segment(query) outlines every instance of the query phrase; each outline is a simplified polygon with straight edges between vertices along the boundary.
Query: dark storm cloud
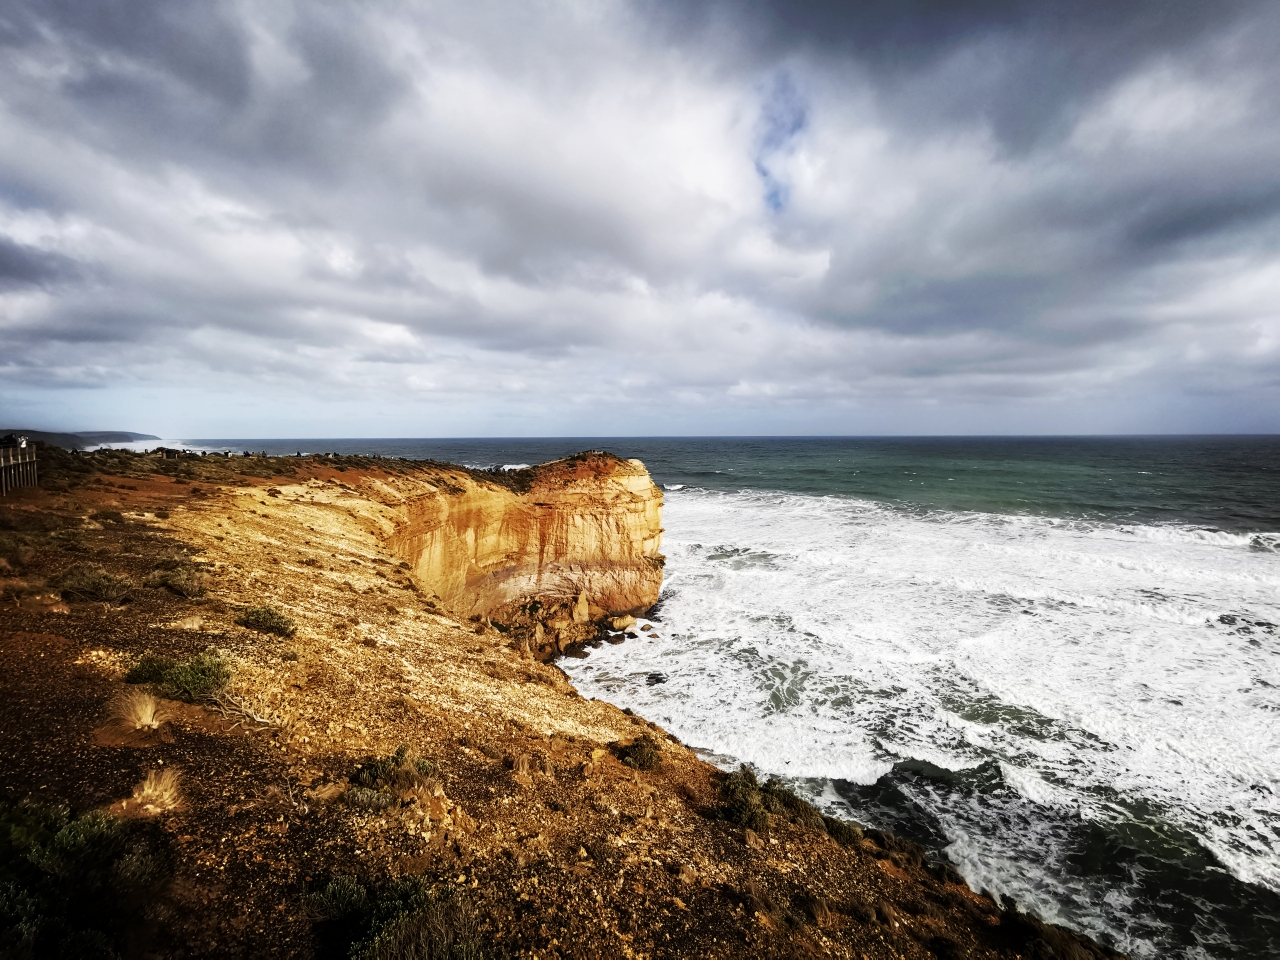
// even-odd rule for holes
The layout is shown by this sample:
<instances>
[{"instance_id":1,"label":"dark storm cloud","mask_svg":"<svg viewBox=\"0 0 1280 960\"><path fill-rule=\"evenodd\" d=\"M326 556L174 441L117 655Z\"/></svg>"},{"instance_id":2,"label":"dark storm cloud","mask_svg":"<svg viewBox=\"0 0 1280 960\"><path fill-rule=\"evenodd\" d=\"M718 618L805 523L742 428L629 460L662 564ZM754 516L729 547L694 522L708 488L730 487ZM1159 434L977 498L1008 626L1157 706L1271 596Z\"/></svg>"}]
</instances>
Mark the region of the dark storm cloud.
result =
<instances>
[{"instance_id":1,"label":"dark storm cloud","mask_svg":"<svg viewBox=\"0 0 1280 960\"><path fill-rule=\"evenodd\" d=\"M768 59L815 54L848 60L864 68L890 103L923 125L981 121L990 123L1008 149L1025 149L1045 135L1062 131L1064 117L1145 59L1162 54L1181 54L1273 5L1264 0L1224 0L1216 4L1189 0L879 0L832 2L821 0L694 0L684 4L654 4L648 8L655 19L669 27L671 39L693 36L703 43L725 30L737 36L755 58Z\"/></svg>"},{"instance_id":2,"label":"dark storm cloud","mask_svg":"<svg viewBox=\"0 0 1280 960\"><path fill-rule=\"evenodd\" d=\"M75 278L78 272L75 264L65 257L12 241L0 235L0 289L39 286Z\"/></svg>"},{"instance_id":3,"label":"dark storm cloud","mask_svg":"<svg viewBox=\"0 0 1280 960\"><path fill-rule=\"evenodd\" d=\"M1006 397L1076 398L1118 390L1169 397L1191 388L1272 397L1280 351L1280 82L1280 13L1265 2L766 2L471 4L465 3L43 1L0 5L0 346L11 383L94 385L165 382L281 392L431 402L461 396L484 416L658 407L695 430L745 429L782 401L824 429L867 398L1002 403Z\"/></svg>"}]
</instances>

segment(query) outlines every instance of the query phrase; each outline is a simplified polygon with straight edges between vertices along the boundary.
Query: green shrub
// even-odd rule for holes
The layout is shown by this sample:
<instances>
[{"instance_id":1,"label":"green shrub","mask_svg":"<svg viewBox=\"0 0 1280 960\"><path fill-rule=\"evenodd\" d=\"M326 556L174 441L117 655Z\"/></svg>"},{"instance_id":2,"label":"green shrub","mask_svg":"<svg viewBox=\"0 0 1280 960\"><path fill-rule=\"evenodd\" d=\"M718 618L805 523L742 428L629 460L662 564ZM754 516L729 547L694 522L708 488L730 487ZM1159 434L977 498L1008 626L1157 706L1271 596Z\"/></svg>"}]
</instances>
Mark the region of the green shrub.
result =
<instances>
[{"instance_id":1,"label":"green shrub","mask_svg":"<svg viewBox=\"0 0 1280 960\"><path fill-rule=\"evenodd\" d=\"M367 788L409 789L423 785L434 769L432 763L426 759L410 757L408 744L401 744L392 755L369 760L360 766L350 779L353 784Z\"/></svg>"},{"instance_id":2,"label":"green shrub","mask_svg":"<svg viewBox=\"0 0 1280 960\"><path fill-rule=\"evenodd\" d=\"M293 621L281 612L270 606L262 605L247 609L236 619L236 623L259 632L273 634L285 637L292 637L296 630Z\"/></svg>"},{"instance_id":3,"label":"green shrub","mask_svg":"<svg viewBox=\"0 0 1280 960\"><path fill-rule=\"evenodd\" d=\"M364 911L368 897L366 888L353 878L346 876L339 876L332 879L323 890L309 894L304 899L304 908L312 918L322 921L336 921Z\"/></svg>"},{"instance_id":4,"label":"green shrub","mask_svg":"<svg viewBox=\"0 0 1280 960\"><path fill-rule=\"evenodd\" d=\"M799 797L778 778L772 778L762 786L750 768L743 764L739 770L727 777L721 789L721 815L732 822L762 833L768 829L771 817L780 817L801 826L820 831L832 830L837 841L847 845L861 839L861 829L833 818L824 817L810 804ZM827 824L836 824L833 829Z\"/></svg>"},{"instance_id":5,"label":"green shrub","mask_svg":"<svg viewBox=\"0 0 1280 960\"><path fill-rule=\"evenodd\" d=\"M158 684L158 691L162 697L193 703L198 703L208 700L230 681L232 671L225 657L215 647L211 647L187 660L176 664L166 671Z\"/></svg>"},{"instance_id":6,"label":"green shrub","mask_svg":"<svg viewBox=\"0 0 1280 960\"><path fill-rule=\"evenodd\" d=\"M399 804L399 800L387 787L377 788L371 788L353 785L343 794L346 804L356 810L363 812L377 812Z\"/></svg>"},{"instance_id":7,"label":"green shrub","mask_svg":"<svg viewBox=\"0 0 1280 960\"><path fill-rule=\"evenodd\" d=\"M0 532L0 558L12 566L24 566L30 563L35 557L36 553L33 539L25 535Z\"/></svg>"},{"instance_id":8,"label":"green shrub","mask_svg":"<svg viewBox=\"0 0 1280 960\"><path fill-rule=\"evenodd\" d=\"M59 578L57 584L65 598L70 599L117 603L126 599L132 591L132 586L128 580L111 574L98 565L78 564L65 571Z\"/></svg>"},{"instance_id":9,"label":"green shrub","mask_svg":"<svg viewBox=\"0 0 1280 960\"><path fill-rule=\"evenodd\" d=\"M782 815L800 825L818 830L826 830L822 816L809 804L784 785L782 781L776 777L771 779L761 789L761 800L764 807L771 813Z\"/></svg>"},{"instance_id":10,"label":"green shrub","mask_svg":"<svg viewBox=\"0 0 1280 960\"><path fill-rule=\"evenodd\" d=\"M212 646L184 661L178 661L147 652L129 669L124 678L126 683L152 683L159 694L165 698L197 703L209 700L229 682L232 674L231 666L221 652Z\"/></svg>"},{"instance_id":11,"label":"green shrub","mask_svg":"<svg viewBox=\"0 0 1280 960\"><path fill-rule=\"evenodd\" d=\"M410 896L394 902L380 901L381 914L375 913L374 933L353 946L351 956L357 960L473 960L483 960L484 954L474 913L457 897L437 894L424 896Z\"/></svg>"},{"instance_id":12,"label":"green shrub","mask_svg":"<svg viewBox=\"0 0 1280 960\"><path fill-rule=\"evenodd\" d=\"M434 886L421 877L403 877L389 880L371 892L352 877L336 877L320 892L308 898L307 906L332 940L350 944L348 956L356 960L483 960L484 952L481 946L475 912L463 895L450 886Z\"/></svg>"},{"instance_id":13,"label":"green shrub","mask_svg":"<svg viewBox=\"0 0 1280 960\"><path fill-rule=\"evenodd\" d=\"M765 809L761 800L759 785L754 773L744 764L734 773L730 775L722 786L720 811L724 818L738 825L760 833L767 832L769 825L769 813Z\"/></svg>"},{"instance_id":14,"label":"green shrub","mask_svg":"<svg viewBox=\"0 0 1280 960\"><path fill-rule=\"evenodd\" d=\"M862 839L863 833L860 826L829 816L823 816L822 819L827 832L836 842L843 846L854 846Z\"/></svg>"},{"instance_id":15,"label":"green shrub","mask_svg":"<svg viewBox=\"0 0 1280 960\"><path fill-rule=\"evenodd\" d=\"M634 741L632 745L618 748L616 753L623 764L639 770L649 770L661 764L661 754L654 738L647 734L643 734Z\"/></svg>"},{"instance_id":16,"label":"green shrub","mask_svg":"<svg viewBox=\"0 0 1280 960\"><path fill-rule=\"evenodd\" d=\"M0 956L30 958L115 958L126 952L145 922L146 901L158 891L171 871L162 833L147 825L114 819L98 812L74 817L67 808L53 805L0 801Z\"/></svg>"},{"instance_id":17,"label":"green shrub","mask_svg":"<svg viewBox=\"0 0 1280 960\"><path fill-rule=\"evenodd\" d=\"M149 683L158 684L164 681L165 674L177 664L174 660L147 652L127 672L124 679L126 683L132 684Z\"/></svg>"}]
</instances>

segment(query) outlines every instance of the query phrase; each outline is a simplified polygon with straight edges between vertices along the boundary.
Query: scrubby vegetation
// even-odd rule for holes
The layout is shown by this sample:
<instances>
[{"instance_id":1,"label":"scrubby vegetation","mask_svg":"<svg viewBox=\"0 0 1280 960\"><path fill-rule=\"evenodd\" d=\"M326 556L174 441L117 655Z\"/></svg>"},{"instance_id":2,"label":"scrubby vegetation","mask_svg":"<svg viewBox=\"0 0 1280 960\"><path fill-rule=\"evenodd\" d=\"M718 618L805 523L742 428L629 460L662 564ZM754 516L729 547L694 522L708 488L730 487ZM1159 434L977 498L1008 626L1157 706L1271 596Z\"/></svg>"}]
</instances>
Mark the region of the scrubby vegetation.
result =
<instances>
[{"instance_id":1,"label":"scrubby vegetation","mask_svg":"<svg viewBox=\"0 0 1280 960\"><path fill-rule=\"evenodd\" d=\"M21 534L0 531L0 569L22 567L32 562L36 554L36 544L34 538Z\"/></svg>"},{"instance_id":2,"label":"scrubby vegetation","mask_svg":"<svg viewBox=\"0 0 1280 960\"><path fill-rule=\"evenodd\" d=\"M762 803L758 780L754 773L745 764L740 769L727 777L721 789L721 813L724 818L740 826L760 833L769 830L769 814Z\"/></svg>"},{"instance_id":3,"label":"scrubby vegetation","mask_svg":"<svg viewBox=\"0 0 1280 960\"><path fill-rule=\"evenodd\" d=\"M623 764L639 770L650 770L661 764L661 754L656 740L648 734L642 734L629 746L616 748L616 754Z\"/></svg>"},{"instance_id":4,"label":"scrubby vegetation","mask_svg":"<svg viewBox=\"0 0 1280 960\"><path fill-rule=\"evenodd\" d=\"M139 824L119 821L98 812L74 817L66 807L31 803L0 802L0 956L20 958L110 958L138 950L138 937L148 918L150 900L169 875L169 860L162 836Z\"/></svg>"},{"instance_id":5,"label":"scrubby vegetation","mask_svg":"<svg viewBox=\"0 0 1280 960\"><path fill-rule=\"evenodd\" d=\"M259 632L277 635L284 637L292 637L296 631L296 627L291 619L277 609L267 605L248 608L236 620L237 624Z\"/></svg>"},{"instance_id":6,"label":"scrubby vegetation","mask_svg":"<svg viewBox=\"0 0 1280 960\"><path fill-rule=\"evenodd\" d=\"M863 837L861 827L836 818L822 815L810 804L799 797L777 778L772 778L762 786L749 766L742 765L739 770L729 775L722 785L720 813L725 819L759 833L768 831L771 817L780 817L797 825L829 833L841 845L853 845Z\"/></svg>"},{"instance_id":7,"label":"scrubby vegetation","mask_svg":"<svg viewBox=\"0 0 1280 960\"><path fill-rule=\"evenodd\" d=\"M486 955L481 945L475 912L463 895L450 885L436 886L420 877L395 878L370 891L352 877L335 877L325 888L307 897L306 905L319 927L330 956L345 956L358 960L481 960Z\"/></svg>"},{"instance_id":8,"label":"scrubby vegetation","mask_svg":"<svg viewBox=\"0 0 1280 960\"><path fill-rule=\"evenodd\" d=\"M388 808L421 791L428 791L433 783L430 776L434 767L429 761L411 756L408 744L401 744L393 755L372 759L361 765L350 778L351 785L345 795L346 803L356 809L372 811Z\"/></svg>"},{"instance_id":9,"label":"scrubby vegetation","mask_svg":"<svg viewBox=\"0 0 1280 960\"><path fill-rule=\"evenodd\" d=\"M143 654L139 659L126 673L124 679L127 684L158 684L163 681L165 674L176 665L176 661L149 652Z\"/></svg>"},{"instance_id":10,"label":"scrubby vegetation","mask_svg":"<svg viewBox=\"0 0 1280 960\"><path fill-rule=\"evenodd\" d=\"M231 680L232 669L225 656L213 646L204 651L184 661L177 661L150 653L144 654L126 674L124 682L135 684L146 683L154 685L158 693L165 698L197 703L208 701Z\"/></svg>"},{"instance_id":11,"label":"scrubby vegetation","mask_svg":"<svg viewBox=\"0 0 1280 960\"><path fill-rule=\"evenodd\" d=\"M132 584L127 580L109 573L100 566L89 564L78 564L65 571L56 581L65 599L118 603L128 598L132 590Z\"/></svg>"},{"instance_id":12,"label":"scrubby vegetation","mask_svg":"<svg viewBox=\"0 0 1280 960\"><path fill-rule=\"evenodd\" d=\"M183 597L194 600L204 595L207 589L207 577L194 565L187 561L170 561L160 565L148 575L144 585L149 587L166 588Z\"/></svg>"}]
</instances>

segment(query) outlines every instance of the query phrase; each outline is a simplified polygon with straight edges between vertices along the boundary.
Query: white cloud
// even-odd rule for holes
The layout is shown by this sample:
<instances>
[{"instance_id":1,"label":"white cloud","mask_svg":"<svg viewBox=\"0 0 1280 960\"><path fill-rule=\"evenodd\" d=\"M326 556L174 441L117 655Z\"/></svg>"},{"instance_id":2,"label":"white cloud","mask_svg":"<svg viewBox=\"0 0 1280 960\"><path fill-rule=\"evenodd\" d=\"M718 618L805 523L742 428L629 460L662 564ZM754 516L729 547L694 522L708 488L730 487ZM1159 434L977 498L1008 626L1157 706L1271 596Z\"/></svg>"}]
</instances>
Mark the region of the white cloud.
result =
<instances>
[{"instance_id":1,"label":"white cloud","mask_svg":"<svg viewBox=\"0 0 1280 960\"><path fill-rule=\"evenodd\" d=\"M970 410L974 429L1027 429L1009 399L1032 405L1045 429L1080 429L1081 403L1099 412L1096 428L1183 429L1167 399L1210 384L1227 396L1222 429L1243 405L1271 403L1276 392L1279 146L1260 133L1268 108L1256 60L1226 57L1210 37L1195 61L1137 60L1089 100L1058 137L1015 152L982 119L921 125L857 62L803 53L753 60L700 43L667 44L624 4L547 3L482 14L463 4L412 6L237 4L217 8L244 51L201 68L223 86L205 88L159 51L142 52L50 21L0 66L0 239L75 262L78 274L0 287L6 391L47 391L49 416L100 408L107 393L134 429L243 434L243 416L228 406L221 430L206 398L223 390L258 399L255 434L296 432L315 403L317 433L333 422L329 400L407 431L430 409L437 433L569 432L573 433L867 429L961 429L939 406ZM1002 56L1000 43L986 39L953 55L955 63ZM126 402L154 388L172 399L164 409ZM1250 172L1219 178L1216 165Z\"/></svg>"}]
</instances>

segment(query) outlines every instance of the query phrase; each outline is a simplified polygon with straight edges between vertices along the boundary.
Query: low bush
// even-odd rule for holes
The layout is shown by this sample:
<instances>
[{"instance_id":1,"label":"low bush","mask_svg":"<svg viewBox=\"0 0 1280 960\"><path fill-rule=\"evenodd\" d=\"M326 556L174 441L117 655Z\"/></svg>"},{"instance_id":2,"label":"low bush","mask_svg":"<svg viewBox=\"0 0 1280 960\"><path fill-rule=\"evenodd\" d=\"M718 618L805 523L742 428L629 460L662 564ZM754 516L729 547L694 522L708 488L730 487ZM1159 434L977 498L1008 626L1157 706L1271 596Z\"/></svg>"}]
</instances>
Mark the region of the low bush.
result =
<instances>
[{"instance_id":1,"label":"low bush","mask_svg":"<svg viewBox=\"0 0 1280 960\"><path fill-rule=\"evenodd\" d=\"M208 701L231 680L232 669L225 656L213 646L183 662L149 653L144 654L125 675L125 683L148 683L154 685L158 693L165 698L197 703Z\"/></svg>"},{"instance_id":2,"label":"low bush","mask_svg":"<svg viewBox=\"0 0 1280 960\"><path fill-rule=\"evenodd\" d=\"M630 746L617 748L616 753L623 764L639 770L649 770L661 764L661 754L655 739L646 733L637 738Z\"/></svg>"},{"instance_id":3,"label":"low bush","mask_svg":"<svg viewBox=\"0 0 1280 960\"><path fill-rule=\"evenodd\" d=\"M170 874L170 860L162 833L137 822L119 821L98 812L74 817L66 807L22 802L0 801L0 956L37 959L69 957L108 958L137 952L146 923L147 903L160 889Z\"/></svg>"},{"instance_id":4,"label":"low bush","mask_svg":"<svg viewBox=\"0 0 1280 960\"><path fill-rule=\"evenodd\" d=\"M763 806L772 814L782 815L793 822L812 829L825 830L825 825L822 816L809 804L784 785L782 781L775 777L770 779L761 789L761 798Z\"/></svg>"},{"instance_id":5,"label":"low bush","mask_svg":"<svg viewBox=\"0 0 1280 960\"><path fill-rule=\"evenodd\" d=\"M100 566L88 564L77 564L66 571L58 578L57 585L66 599L118 603L128 598L132 590L132 584L127 580L109 573Z\"/></svg>"},{"instance_id":6,"label":"low bush","mask_svg":"<svg viewBox=\"0 0 1280 960\"><path fill-rule=\"evenodd\" d=\"M426 759L411 757L409 744L401 744L393 754L385 757L372 759L361 765L350 779L352 783L363 787L376 788L382 786L393 788L410 788L422 785L433 771L433 765Z\"/></svg>"},{"instance_id":7,"label":"low bush","mask_svg":"<svg viewBox=\"0 0 1280 960\"><path fill-rule=\"evenodd\" d=\"M149 652L142 655L138 661L126 672L124 679L126 683L133 684L151 683L158 684L162 682L166 673L176 665L176 661Z\"/></svg>"},{"instance_id":8,"label":"low bush","mask_svg":"<svg viewBox=\"0 0 1280 960\"><path fill-rule=\"evenodd\" d=\"M822 819L827 833L842 846L855 846L863 837L863 831L859 825L828 816L823 816Z\"/></svg>"},{"instance_id":9,"label":"low bush","mask_svg":"<svg viewBox=\"0 0 1280 960\"><path fill-rule=\"evenodd\" d=\"M767 832L769 825L769 815L761 800L758 780L752 770L744 764L735 772L727 777L721 789L721 815L731 822L759 833Z\"/></svg>"},{"instance_id":10,"label":"low bush","mask_svg":"<svg viewBox=\"0 0 1280 960\"><path fill-rule=\"evenodd\" d=\"M363 812L377 812L399 804L399 798L388 789L377 789L352 785L344 795L347 805L356 810Z\"/></svg>"},{"instance_id":11,"label":"low bush","mask_svg":"<svg viewBox=\"0 0 1280 960\"><path fill-rule=\"evenodd\" d=\"M798 796L778 778L772 778L762 786L751 769L744 765L726 779L721 788L721 814L726 820L761 833L768 829L771 817L779 817L803 827L828 832L842 845L852 845L862 838L860 827L831 817L824 817L810 804Z\"/></svg>"},{"instance_id":12,"label":"low bush","mask_svg":"<svg viewBox=\"0 0 1280 960\"><path fill-rule=\"evenodd\" d=\"M226 685L231 678L231 667L220 651L212 646L204 651L171 667L164 675L158 685L158 690L162 696L191 703L199 703L209 699Z\"/></svg>"},{"instance_id":13,"label":"low bush","mask_svg":"<svg viewBox=\"0 0 1280 960\"><path fill-rule=\"evenodd\" d=\"M259 632L277 635L284 637L292 637L296 631L293 621L283 613L268 605L263 605L249 608L236 619L236 623Z\"/></svg>"},{"instance_id":14,"label":"low bush","mask_svg":"<svg viewBox=\"0 0 1280 960\"><path fill-rule=\"evenodd\" d=\"M394 878L371 890L350 877L336 877L322 890L307 897L306 907L317 921L335 956L345 947L345 955L357 960L481 960L486 956L481 944L476 913L463 894L450 885L436 886L421 877Z\"/></svg>"},{"instance_id":15,"label":"low bush","mask_svg":"<svg viewBox=\"0 0 1280 960\"><path fill-rule=\"evenodd\" d=\"M0 558L12 567L19 567L28 565L36 556L35 541L28 536L0 531Z\"/></svg>"},{"instance_id":16,"label":"low bush","mask_svg":"<svg viewBox=\"0 0 1280 960\"><path fill-rule=\"evenodd\" d=\"M181 596L190 599L196 599L204 595L207 589L207 577L194 565L184 560L165 564L152 571L145 581L145 586L157 588L167 588Z\"/></svg>"}]
</instances>

